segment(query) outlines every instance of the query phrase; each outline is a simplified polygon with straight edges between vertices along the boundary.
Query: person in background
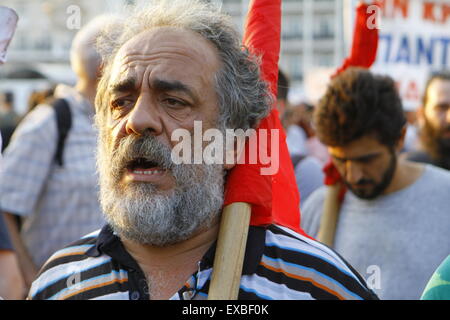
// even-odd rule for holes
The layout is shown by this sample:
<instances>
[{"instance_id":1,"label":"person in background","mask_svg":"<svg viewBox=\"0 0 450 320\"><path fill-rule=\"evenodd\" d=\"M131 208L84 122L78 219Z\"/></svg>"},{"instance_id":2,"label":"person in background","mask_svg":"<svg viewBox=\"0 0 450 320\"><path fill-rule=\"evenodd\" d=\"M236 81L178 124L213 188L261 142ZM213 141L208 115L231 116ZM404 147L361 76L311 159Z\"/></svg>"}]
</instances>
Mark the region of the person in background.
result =
<instances>
[{"instance_id":1,"label":"person in background","mask_svg":"<svg viewBox=\"0 0 450 320\"><path fill-rule=\"evenodd\" d=\"M300 205L302 205L307 198L312 192L323 184L323 179L324 175L322 171L322 165L319 160L309 154L309 138L314 135L310 124L310 118L307 113L308 104L304 103L299 106L292 107L288 102L289 84L289 80L285 74L280 71L278 81L278 90L277 105L282 106L283 114L281 115L282 123L286 130L286 141L291 159L294 167L297 186L301 197Z\"/></svg>"},{"instance_id":2,"label":"person in background","mask_svg":"<svg viewBox=\"0 0 450 320\"><path fill-rule=\"evenodd\" d=\"M20 271L17 256L12 245L6 225L2 215L0 213L0 299L19 299L23 297L26 290L24 280ZM0 65L3 64L6 58L6 50L15 30L16 23L10 23L15 20L7 19L12 16L16 18L15 21L17 21L17 14L11 9L6 7L0 6ZM0 151L2 148L2 135L0 131ZM2 155L0 152L0 169L2 165Z\"/></svg>"},{"instance_id":3,"label":"person in background","mask_svg":"<svg viewBox=\"0 0 450 320\"><path fill-rule=\"evenodd\" d=\"M422 105L418 110L419 133L420 145L419 150L411 151L405 154L405 158L412 161L432 164L448 170L450 169L450 71L442 71L431 75L427 82L423 98Z\"/></svg>"},{"instance_id":4,"label":"person in background","mask_svg":"<svg viewBox=\"0 0 450 320\"><path fill-rule=\"evenodd\" d=\"M421 300L450 300L450 254L439 266L433 274L428 283L421 297Z\"/></svg>"},{"instance_id":5,"label":"person in background","mask_svg":"<svg viewBox=\"0 0 450 320\"><path fill-rule=\"evenodd\" d=\"M306 143L307 137L305 130L299 125L302 117L302 109L296 108L291 105L288 100L290 81L286 74L279 69L278 79L277 102L277 107L280 112L280 119L285 130L286 134L286 141L289 153L294 166L295 167L301 159L308 155Z\"/></svg>"},{"instance_id":6,"label":"person in background","mask_svg":"<svg viewBox=\"0 0 450 320\"><path fill-rule=\"evenodd\" d=\"M280 69L279 69L278 73L277 94L277 98L276 105L279 113L280 119L283 119L284 115L289 108L288 107L288 101L287 96L288 98L289 84L290 82L286 74Z\"/></svg>"},{"instance_id":7,"label":"person in background","mask_svg":"<svg viewBox=\"0 0 450 320\"><path fill-rule=\"evenodd\" d=\"M74 38L71 49L71 66L77 76L76 86L57 85L54 95L55 105L43 104L37 106L22 120L5 152L2 170L0 172L0 180L5 182L0 185L0 208L5 217L14 247L18 255L21 269L28 288L42 265L54 251L104 224L98 199L98 183L95 165L95 150L97 133L93 125L94 109L94 101L98 80L101 73L101 58L96 48L96 40L103 28L112 24L114 20L107 16L96 18L81 29ZM64 123L58 121L56 100L65 107L58 112L71 121L70 127L65 121L64 130L68 130L65 140L61 141L59 125ZM20 229L16 217L23 217L23 223ZM60 147L62 141L64 148Z\"/></svg>"},{"instance_id":8,"label":"person in background","mask_svg":"<svg viewBox=\"0 0 450 320\"><path fill-rule=\"evenodd\" d=\"M406 136L405 137L405 142L402 151L402 157L408 152L414 151L418 149L419 145L418 129L417 124L418 126L417 119L417 110L405 110L405 115L407 122L406 126L407 126Z\"/></svg>"},{"instance_id":9,"label":"person in background","mask_svg":"<svg viewBox=\"0 0 450 320\"><path fill-rule=\"evenodd\" d=\"M18 260L10 239L9 235L3 216L0 215L0 298L5 299L22 299L26 293L25 285L19 266Z\"/></svg>"},{"instance_id":10,"label":"person in background","mask_svg":"<svg viewBox=\"0 0 450 320\"><path fill-rule=\"evenodd\" d=\"M299 162L301 160L308 155L307 142L307 135L304 129L301 127L300 122L302 118L303 113L303 109L298 107L288 106L284 114L282 121L284 127L286 131L286 141L289 153L294 166L295 167Z\"/></svg>"},{"instance_id":11,"label":"person in background","mask_svg":"<svg viewBox=\"0 0 450 320\"><path fill-rule=\"evenodd\" d=\"M18 124L20 118L18 114L14 110L14 96L12 92L8 91L0 95L0 130L3 139L3 143L1 151L3 152L9 143L11 137L14 131Z\"/></svg>"},{"instance_id":12,"label":"person in background","mask_svg":"<svg viewBox=\"0 0 450 320\"><path fill-rule=\"evenodd\" d=\"M316 134L314 128L312 119L313 117L314 107L311 103L304 102L297 105L299 106L294 107L299 114L297 124L303 129L306 134L307 139L306 142L306 146L308 153L308 155L313 157L319 161L323 166L329 159L329 155L327 150L325 146L321 143Z\"/></svg>"},{"instance_id":13,"label":"person in background","mask_svg":"<svg viewBox=\"0 0 450 320\"><path fill-rule=\"evenodd\" d=\"M301 199L300 206L302 207L311 193L323 185L324 177L323 169L324 162L317 156L324 147L318 140L312 127L311 120L313 109L314 107L308 103L304 102L292 108L296 122L295 125L302 129L306 136L305 146L306 154L299 160L294 169L298 188L301 193ZM324 154L327 156L326 149Z\"/></svg>"},{"instance_id":14,"label":"person in background","mask_svg":"<svg viewBox=\"0 0 450 320\"><path fill-rule=\"evenodd\" d=\"M399 159L398 155L403 146L406 128L406 121L401 101L393 80L389 77L375 75L366 69L350 68L334 78L314 112L314 123L318 137L328 148L332 162L337 170L347 191L341 204L335 231L333 248L353 265L362 275L366 275L370 286L383 299L419 299L429 277L437 266L450 252L449 232L450 222L448 211L450 204L450 172L434 166L415 163ZM327 187L322 187L311 194L302 208L302 227L310 236L317 237L320 227Z\"/></svg>"},{"instance_id":15,"label":"person in background","mask_svg":"<svg viewBox=\"0 0 450 320\"><path fill-rule=\"evenodd\" d=\"M0 215L0 299L21 299L25 293L25 285L19 266L17 257L12 245L7 228L6 224L2 215ZM2 145L2 137L0 133L0 149ZM2 156L0 152L0 169L1 165Z\"/></svg>"},{"instance_id":16,"label":"person in background","mask_svg":"<svg viewBox=\"0 0 450 320\"><path fill-rule=\"evenodd\" d=\"M42 104L49 103L51 99L53 99L56 86L55 87L54 85L49 88L43 90L37 91L33 91L29 97L28 100L28 107L26 113L27 114L32 111L35 107Z\"/></svg>"}]
</instances>

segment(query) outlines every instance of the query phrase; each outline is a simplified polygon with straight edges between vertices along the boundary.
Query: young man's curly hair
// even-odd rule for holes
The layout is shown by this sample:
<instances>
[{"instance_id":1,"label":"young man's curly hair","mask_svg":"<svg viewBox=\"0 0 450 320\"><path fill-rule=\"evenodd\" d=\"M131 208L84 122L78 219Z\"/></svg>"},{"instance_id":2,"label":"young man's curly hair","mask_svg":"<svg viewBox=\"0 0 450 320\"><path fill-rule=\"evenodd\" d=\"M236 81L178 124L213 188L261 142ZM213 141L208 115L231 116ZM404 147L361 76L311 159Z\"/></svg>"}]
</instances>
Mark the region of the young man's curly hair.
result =
<instances>
[{"instance_id":1,"label":"young man's curly hair","mask_svg":"<svg viewBox=\"0 0 450 320\"><path fill-rule=\"evenodd\" d=\"M314 114L314 125L319 139L327 146L343 146L366 135L374 135L380 143L389 147L394 147L401 137L402 129L407 122L403 110L402 103L394 82L390 77L375 75L365 69L357 68L350 68L334 78L329 85L326 93L319 103Z\"/></svg>"}]
</instances>

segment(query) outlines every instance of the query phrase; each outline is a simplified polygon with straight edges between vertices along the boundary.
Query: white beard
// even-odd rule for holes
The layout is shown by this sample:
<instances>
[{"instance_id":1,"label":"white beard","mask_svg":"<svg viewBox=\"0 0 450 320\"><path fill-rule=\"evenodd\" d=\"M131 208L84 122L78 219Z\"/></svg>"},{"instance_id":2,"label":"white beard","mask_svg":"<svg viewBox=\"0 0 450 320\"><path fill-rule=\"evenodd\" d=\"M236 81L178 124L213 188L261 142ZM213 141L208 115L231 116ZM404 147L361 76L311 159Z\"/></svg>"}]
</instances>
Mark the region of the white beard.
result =
<instances>
[{"instance_id":1,"label":"white beard","mask_svg":"<svg viewBox=\"0 0 450 320\"><path fill-rule=\"evenodd\" d=\"M188 239L195 233L203 229L207 229L219 217L223 203L224 173L222 165L208 165L204 164L192 165L171 165L170 173L175 177L176 187L168 192L163 193L150 183L136 182L124 184L121 180L123 173L123 159L128 159L132 156L143 156L144 153L162 161L165 165L169 165L170 149L159 143L154 137L148 137L144 147L134 147L136 138L128 136L122 139L118 147L111 153L106 146L112 140L105 136L98 142L97 159L97 164L100 180L100 202L106 219L115 233L137 243L159 246L165 246L177 243Z\"/></svg>"}]
</instances>

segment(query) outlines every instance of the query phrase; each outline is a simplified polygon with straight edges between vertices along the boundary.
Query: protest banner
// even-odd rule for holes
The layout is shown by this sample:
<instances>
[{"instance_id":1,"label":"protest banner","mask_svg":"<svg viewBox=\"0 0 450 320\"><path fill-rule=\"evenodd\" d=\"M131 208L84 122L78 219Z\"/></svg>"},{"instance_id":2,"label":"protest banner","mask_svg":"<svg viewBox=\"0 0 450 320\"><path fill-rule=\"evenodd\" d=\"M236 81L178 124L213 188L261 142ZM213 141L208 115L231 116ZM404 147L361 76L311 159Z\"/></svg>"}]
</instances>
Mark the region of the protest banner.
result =
<instances>
[{"instance_id":1,"label":"protest banner","mask_svg":"<svg viewBox=\"0 0 450 320\"><path fill-rule=\"evenodd\" d=\"M420 105L427 77L431 72L444 69L450 69L450 0L431 1L427 0L382 0L367 8L375 15L380 15L379 23L373 26L379 28L379 44L377 58L371 70L376 73L389 75L395 79L406 110L414 111Z\"/></svg>"}]
</instances>

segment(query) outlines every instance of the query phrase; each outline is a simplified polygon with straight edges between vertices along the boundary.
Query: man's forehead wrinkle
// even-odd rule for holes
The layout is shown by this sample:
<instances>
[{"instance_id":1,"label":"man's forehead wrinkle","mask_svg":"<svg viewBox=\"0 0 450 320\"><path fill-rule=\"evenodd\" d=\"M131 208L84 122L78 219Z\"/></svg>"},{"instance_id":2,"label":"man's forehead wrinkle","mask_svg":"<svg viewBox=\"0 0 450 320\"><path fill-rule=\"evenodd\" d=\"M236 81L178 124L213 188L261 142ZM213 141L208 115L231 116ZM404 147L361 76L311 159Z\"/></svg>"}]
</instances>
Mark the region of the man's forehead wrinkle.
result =
<instances>
[{"instance_id":1,"label":"man's forehead wrinkle","mask_svg":"<svg viewBox=\"0 0 450 320\"><path fill-rule=\"evenodd\" d=\"M187 88L192 92L195 91L193 87L177 76L174 78L171 74L171 69L182 69L182 67L163 62L162 64L158 63L152 64L153 58L149 59L135 60L127 59L131 62L125 64L120 67L120 70L115 78L116 82L121 82L129 78L134 78L136 82L147 81L150 87L154 87L154 84L168 83L177 84L179 89L182 87ZM209 74L200 72L197 74L193 74L189 79L194 83L198 83L199 87L203 84L197 82L196 78L204 83L210 76L214 76L213 74ZM194 64L186 62L186 68L191 68ZM158 69L159 65L165 65L164 69ZM164 70L164 73L161 73L160 70ZM170 57L166 54L166 58ZM196 69L200 70L200 66Z\"/></svg>"},{"instance_id":2,"label":"man's forehead wrinkle","mask_svg":"<svg viewBox=\"0 0 450 320\"><path fill-rule=\"evenodd\" d=\"M127 57L121 54L117 54L113 62L111 73L110 81L110 85L112 83L120 82L118 81L127 77L130 77L131 73L135 73L131 69L129 64L125 62L127 58ZM130 74L129 76L127 76L127 73Z\"/></svg>"},{"instance_id":3,"label":"man's forehead wrinkle","mask_svg":"<svg viewBox=\"0 0 450 320\"><path fill-rule=\"evenodd\" d=\"M132 53L132 54L119 57L116 69L121 77L128 72L137 72L137 68L146 68L153 65L171 64L173 60L179 63L186 65L186 67L198 66L197 70L200 70L207 62L205 59L201 60L186 52L185 50L179 49L168 52L162 48L160 48L155 51L148 54L138 53Z\"/></svg>"},{"instance_id":4,"label":"man's forehead wrinkle","mask_svg":"<svg viewBox=\"0 0 450 320\"><path fill-rule=\"evenodd\" d=\"M119 83L130 77L134 76L136 81L136 88L140 89L143 84L147 88L153 88L156 79L172 84L176 82L183 84L183 88L171 86L173 90L183 91L188 94L198 102L205 98L201 93L202 89L214 82L215 76L222 66L222 61L214 45L199 35L191 37L188 33L181 32L177 34L171 32L164 34L152 33L136 35L120 48L116 57L114 70L110 83L115 84ZM169 89L166 85L165 89Z\"/></svg>"},{"instance_id":5,"label":"man's forehead wrinkle","mask_svg":"<svg viewBox=\"0 0 450 320\"><path fill-rule=\"evenodd\" d=\"M215 45L210 41L199 34L189 30L172 28L173 27L163 27L145 31L137 35L124 44L120 50L122 53L131 58L138 56L143 56L148 55L144 52L148 52L151 54L158 54L165 53L162 51L168 51L182 55L189 56L194 59L203 63L207 61L212 64L221 63L218 51ZM215 58L213 58L205 52L206 47L213 51Z\"/></svg>"},{"instance_id":6,"label":"man's forehead wrinkle","mask_svg":"<svg viewBox=\"0 0 450 320\"><path fill-rule=\"evenodd\" d=\"M145 53L140 52L130 53L123 57L121 62L123 65L127 65L134 66L139 63L144 62L148 62L153 60L162 59L180 58L187 63L212 63L212 61L208 61L206 57L201 56L195 52L190 52L182 48L164 47L159 47L157 48L153 48L151 52Z\"/></svg>"}]
</instances>

